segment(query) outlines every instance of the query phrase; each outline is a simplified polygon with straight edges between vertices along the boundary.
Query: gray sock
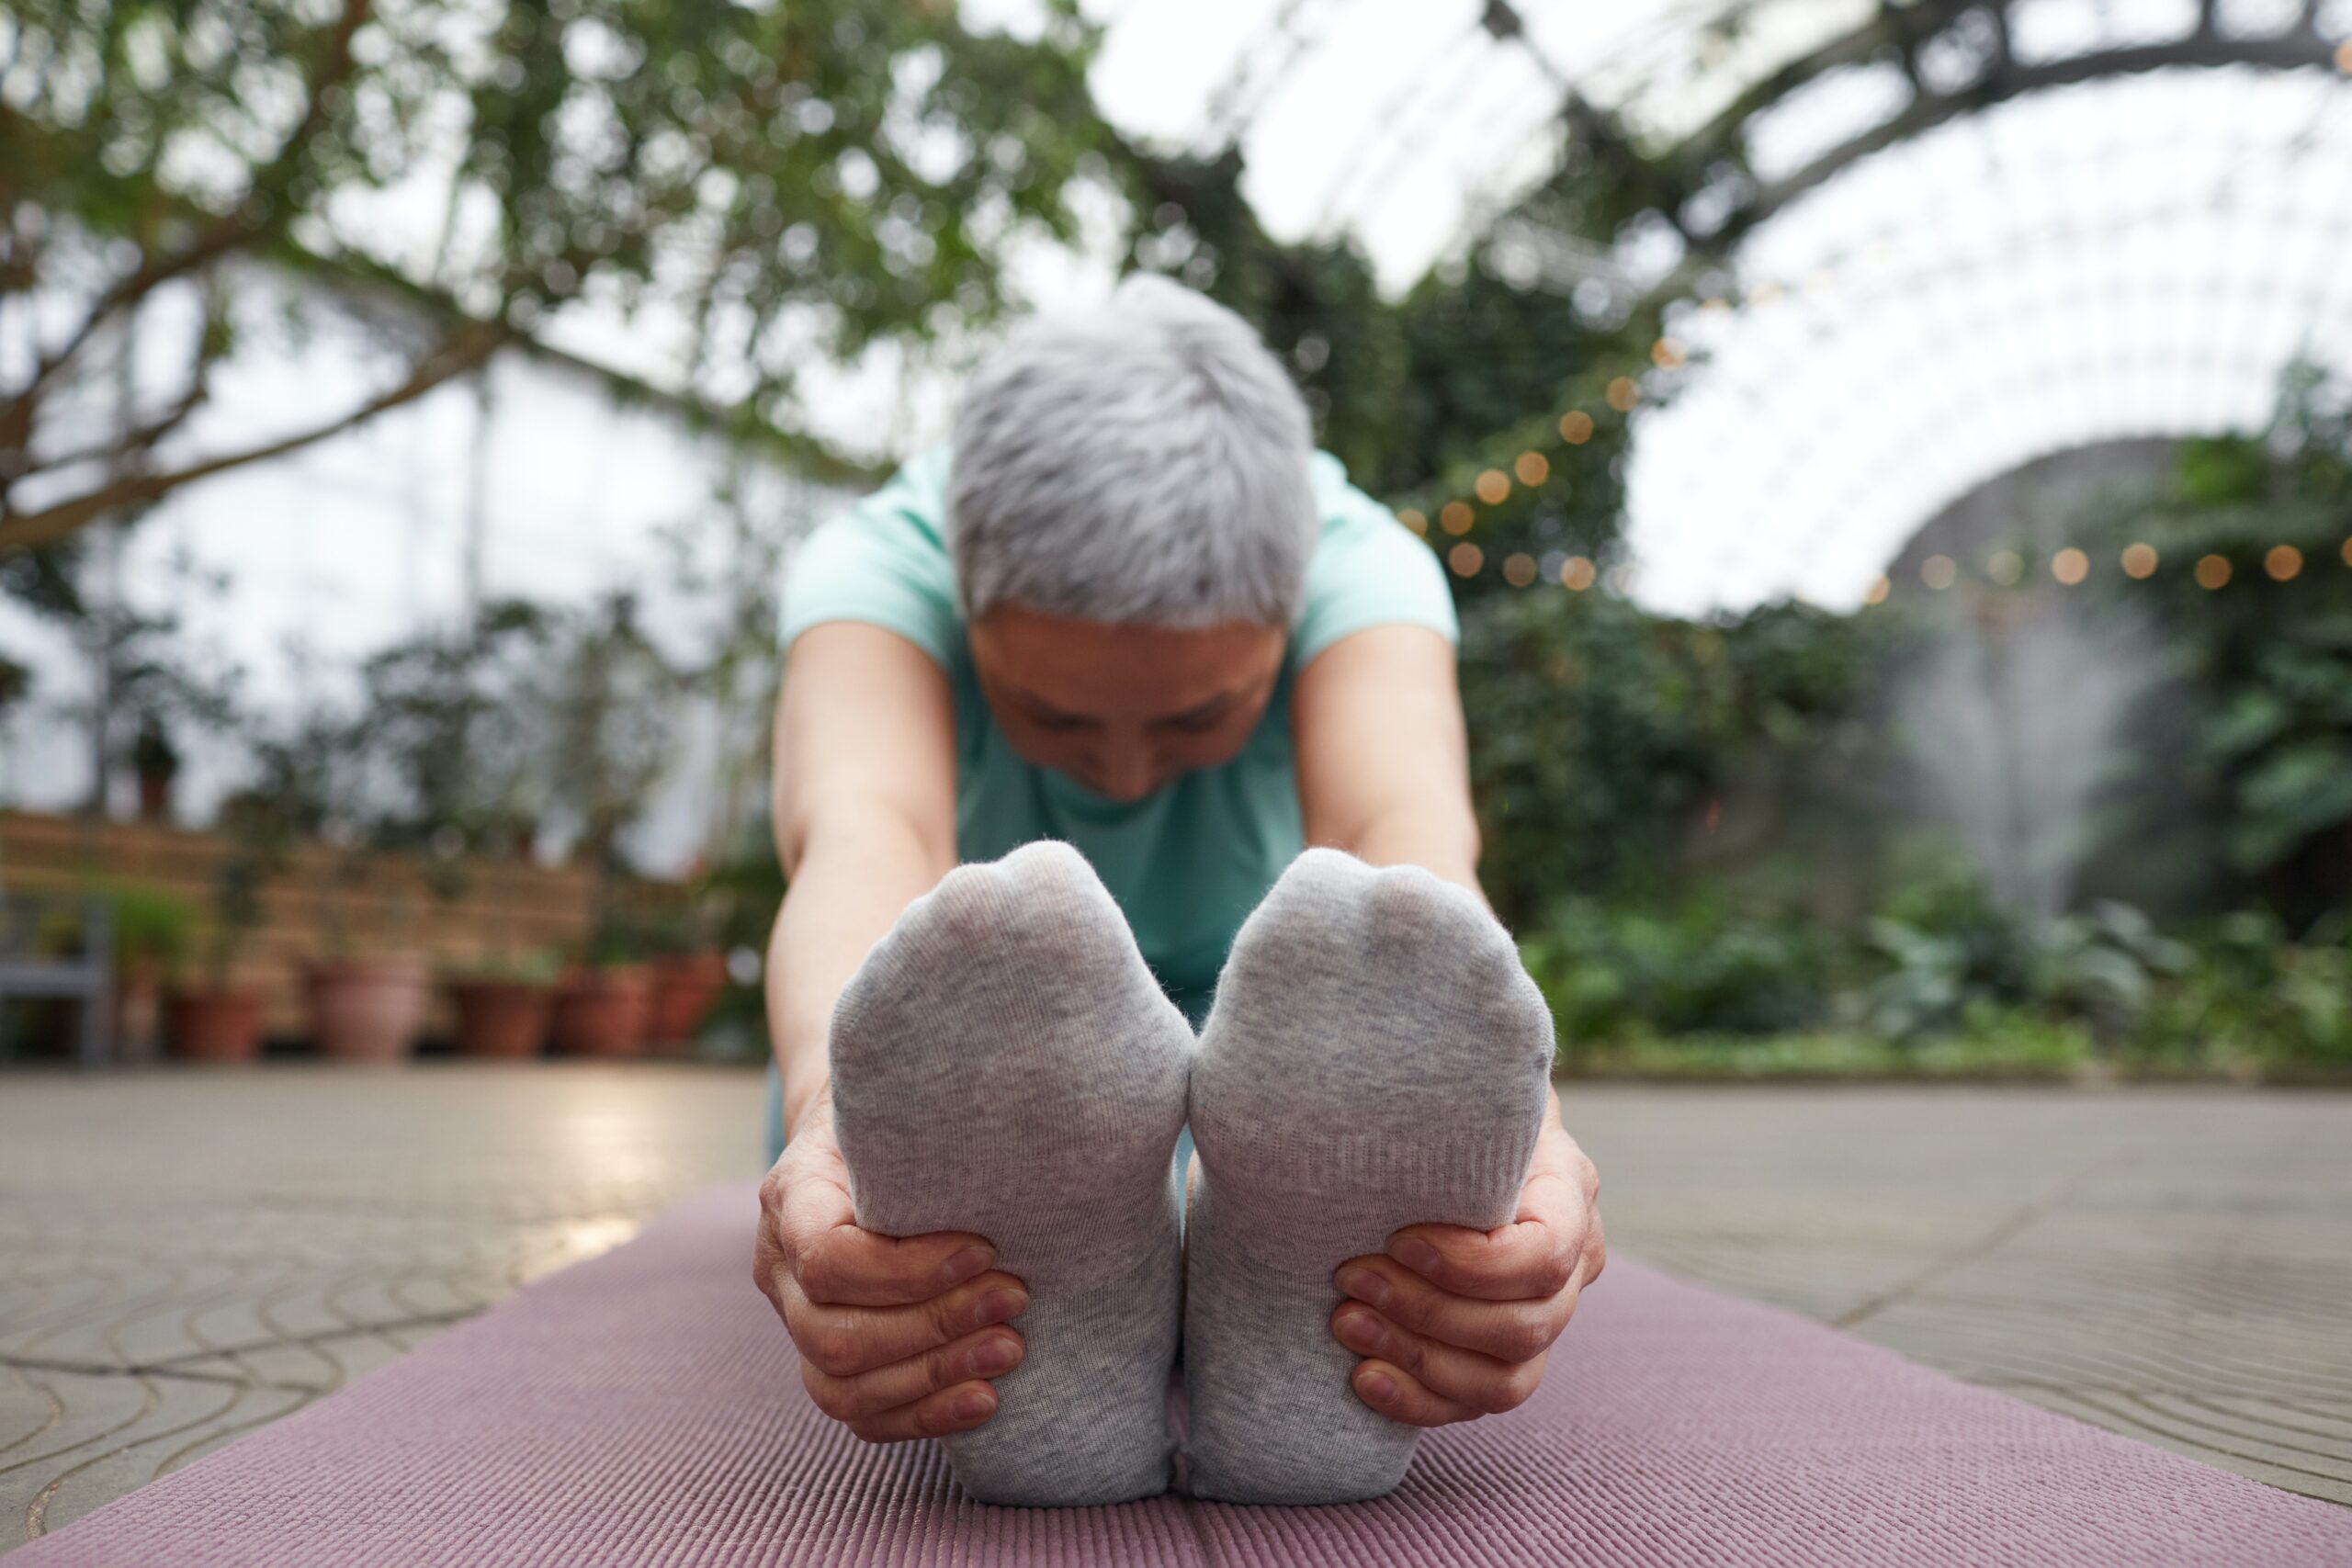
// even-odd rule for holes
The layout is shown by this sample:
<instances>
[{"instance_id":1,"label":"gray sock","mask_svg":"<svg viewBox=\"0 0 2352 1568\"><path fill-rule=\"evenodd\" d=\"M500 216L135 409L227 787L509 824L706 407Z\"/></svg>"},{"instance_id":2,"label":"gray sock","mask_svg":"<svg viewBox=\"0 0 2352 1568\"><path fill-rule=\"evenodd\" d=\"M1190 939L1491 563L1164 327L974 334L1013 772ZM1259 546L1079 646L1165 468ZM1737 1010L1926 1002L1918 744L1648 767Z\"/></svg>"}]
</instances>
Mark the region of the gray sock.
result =
<instances>
[{"instance_id":1,"label":"gray sock","mask_svg":"<svg viewBox=\"0 0 2352 1568\"><path fill-rule=\"evenodd\" d=\"M894 1235L969 1230L994 1243L998 1267L1023 1280L1031 1304L1015 1325L1026 1340L1023 1364L996 1381L1000 1408L983 1427L943 1439L955 1474L971 1495L990 1503L1073 1506L1123 1501L1164 1491L1171 1467L1164 1403L1181 1319L1181 1197L1170 1157L1184 1114L1193 1032L1154 982L1116 906L1085 861L1066 844L1030 844L994 863L958 868L905 912L845 988L831 1021L831 1056L836 1124L860 1226Z\"/></svg>"},{"instance_id":2,"label":"gray sock","mask_svg":"<svg viewBox=\"0 0 2352 1568\"><path fill-rule=\"evenodd\" d=\"M1395 1229L1419 1222L1491 1228L1510 1222L1543 1116L1554 1039L1549 1013L1505 931L1470 895L1416 867L1376 870L1335 851L1311 849L1294 863L1241 930L1220 980L1192 1077L1191 1122L1201 1166L1189 1219L1184 1354L1193 1494L1232 1502L1301 1504L1363 1500L1392 1490L1409 1465L1419 1433L1364 1406L1350 1382L1358 1358L1334 1338L1328 1321L1340 1299L1332 1276L1347 1258L1380 1252Z\"/></svg>"}]
</instances>

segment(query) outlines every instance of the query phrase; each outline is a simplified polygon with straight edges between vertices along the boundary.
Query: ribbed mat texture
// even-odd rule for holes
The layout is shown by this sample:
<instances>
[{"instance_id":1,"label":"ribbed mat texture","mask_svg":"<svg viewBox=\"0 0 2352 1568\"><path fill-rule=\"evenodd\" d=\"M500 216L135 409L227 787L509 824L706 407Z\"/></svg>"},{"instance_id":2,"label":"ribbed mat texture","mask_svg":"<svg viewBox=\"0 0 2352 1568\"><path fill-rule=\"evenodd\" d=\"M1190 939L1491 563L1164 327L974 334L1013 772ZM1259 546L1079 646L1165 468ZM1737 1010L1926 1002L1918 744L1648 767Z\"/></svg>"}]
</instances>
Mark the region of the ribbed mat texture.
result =
<instances>
[{"instance_id":1,"label":"ribbed mat texture","mask_svg":"<svg viewBox=\"0 0 2352 1568\"><path fill-rule=\"evenodd\" d=\"M1399 1492L1374 1503L1296 1510L1192 1504L1173 1498L1084 1511L993 1508L963 1498L932 1445L868 1448L815 1412L802 1393L789 1343L750 1279L752 1191L723 1188L689 1200L625 1247L547 1280L343 1391L9 1555L6 1568L394 1564L1561 1564L1831 1568L1843 1564L2352 1564L2352 1512L2269 1488L1951 1380L1792 1314L1710 1293L1620 1259L1585 1302L1539 1396L1515 1414L1432 1434Z\"/></svg>"}]
</instances>

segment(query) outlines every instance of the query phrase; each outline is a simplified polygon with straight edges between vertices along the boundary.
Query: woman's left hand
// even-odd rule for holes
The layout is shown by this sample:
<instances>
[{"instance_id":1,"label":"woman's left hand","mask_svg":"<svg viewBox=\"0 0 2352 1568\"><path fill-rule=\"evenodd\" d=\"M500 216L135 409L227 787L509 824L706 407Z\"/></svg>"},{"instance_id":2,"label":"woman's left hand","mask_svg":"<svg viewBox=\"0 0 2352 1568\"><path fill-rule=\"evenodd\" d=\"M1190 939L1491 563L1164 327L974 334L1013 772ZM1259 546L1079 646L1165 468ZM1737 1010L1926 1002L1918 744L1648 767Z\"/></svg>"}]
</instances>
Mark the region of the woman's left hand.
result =
<instances>
[{"instance_id":1,"label":"woman's left hand","mask_svg":"<svg viewBox=\"0 0 2352 1568\"><path fill-rule=\"evenodd\" d=\"M1388 1238L1385 1254L1351 1258L1337 1270L1335 1281L1346 1299L1332 1314L1331 1329L1341 1343L1363 1358L1351 1375L1357 1396L1377 1412L1411 1426L1435 1427L1507 1411L1524 1402L1541 1382L1549 1349L1569 1322L1581 1290L1600 1274L1605 1261L1597 1169L1565 1130L1554 1094L1512 1223L1489 1232L1440 1224L1408 1225Z\"/></svg>"}]
</instances>

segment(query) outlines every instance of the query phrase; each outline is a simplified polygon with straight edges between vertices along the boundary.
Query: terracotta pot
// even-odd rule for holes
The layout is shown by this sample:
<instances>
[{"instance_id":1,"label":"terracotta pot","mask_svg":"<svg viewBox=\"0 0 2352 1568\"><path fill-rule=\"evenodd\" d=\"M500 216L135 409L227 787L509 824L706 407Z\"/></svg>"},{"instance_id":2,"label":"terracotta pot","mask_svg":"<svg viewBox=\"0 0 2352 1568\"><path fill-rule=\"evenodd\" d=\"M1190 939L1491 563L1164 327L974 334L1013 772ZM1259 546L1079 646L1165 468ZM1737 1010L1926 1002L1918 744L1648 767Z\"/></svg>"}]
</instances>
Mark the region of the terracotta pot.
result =
<instances>
[{"instance_id":1,"label":"terracotta pot","mask_svg":"<svg viewBox=\"0 0 2352 1568\"><path fill-rule=\"evenodd\" d=\"M138 810L140 821L147 823L161 823L168 820L175 774L141 773L137 777Z\"/></svg>"},{"instance_id":2,"label":"terracotta pot","mask_svg":"<svg viewBox=\"0 0 2352 1568\"><path fill-rule=\"evenodd\" d=\"M499 1057L527 1057L537 1055L547 1040L555 995L553 987L541 981L475 979L452 983L448 988L457 1016L458 1049L467 1055Z\"/></svg>"},{"instance_id":3,"label":"terracotta pot","mask_svg":"<svg viewBox=\"0 0 2352 1568\"><path fill-rule=\"evenodd\" d=\"M553 1033L555 1048L563 1054L605 1057L633 1055L643 1051L651 1006L652 976L645 965L628 964L573 970L559 989L554 1003Z\"/></svg>"},{"instance_id":4,"label":"terracotta pot","mask_svg":"<svg viewBox=\"0 0 2352 1568\"><path fill-rule=\"evenodd\" d=\"M173 992L164 1006L164 1036L169 1055L178 1060L211 1063L252 1062L260 1056L264 999L259 994L232 990Z\"/></svg>"},{"instance_id":5,"label":"terracotta pot","mask_svg":"<svg viewBox=\"0 0 2352 1568\"><path fill-rule=\"evenodd\" d=\"M164 995L161 965L155 959L143 957L130 961L119 979L114 993L114 1039L119 1055L127 1061L152 1062L160 1055Z\"/></svg>"},{"instance_id":6,"label":"terracotta pot","mask_svg":"<svg viewBox=\"0 0 2352 1568\"><path fill-rule=\"evenodd\" d=\"M714 952L666 957L655 961L652 972L652 994L649 1032L651 1051L660 1055L684 1055L691 1048L694 1039L729 981L725 954Z\"/></svg>"},{"instance_id":7,"label":"terracotta pot","mask_svg":"<svg viewBox=\"0 0 2352 1568\"><path fill-rule=\"evenodd\" d=\"M371 958L326 961L311 967L306 977L312 1037L318 1053L328 1059L389 1063L408 1057L422 1032L431 996L430 971L422 956L403 954Z\"/></svg>"}]
</instances>

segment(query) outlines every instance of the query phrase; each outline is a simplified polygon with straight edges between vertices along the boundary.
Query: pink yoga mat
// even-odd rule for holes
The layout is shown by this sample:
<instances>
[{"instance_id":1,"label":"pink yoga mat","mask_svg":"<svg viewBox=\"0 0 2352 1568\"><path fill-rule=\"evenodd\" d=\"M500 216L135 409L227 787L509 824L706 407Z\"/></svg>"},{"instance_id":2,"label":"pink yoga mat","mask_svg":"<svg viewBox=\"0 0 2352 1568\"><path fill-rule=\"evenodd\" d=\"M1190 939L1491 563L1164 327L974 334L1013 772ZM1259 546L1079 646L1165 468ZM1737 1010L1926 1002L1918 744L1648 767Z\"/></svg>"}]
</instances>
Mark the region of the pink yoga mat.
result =
<instances>
[{"instance_id":1,"label":"pink yoga mat","mask_svg":"<svg viewBox=\"0 0 2352 1568\"><path fill-rule=\"evenodd\" d=\"M1174 1499L1083 1510L996 1509L962 1497L933 1445L867 1448L817 1414L802 1393L790 1346L750 1280L751 1190L698 1195L619 1250L552 1277L368 1377L9 1556L6 1568L487 1563L831 1564L1594 1564L1615 1568L1919 1563L2145 1565L2352 1564L2352 1512L2275 1490L1957 1382L1783 1312L1719 1296L1620 1259L1586 1301L1539 1396L1515 1414L1431 1435L1399 1492L1376 1503L1309 1509L1249 1508Z\"/></svg>"}]
</instances>

